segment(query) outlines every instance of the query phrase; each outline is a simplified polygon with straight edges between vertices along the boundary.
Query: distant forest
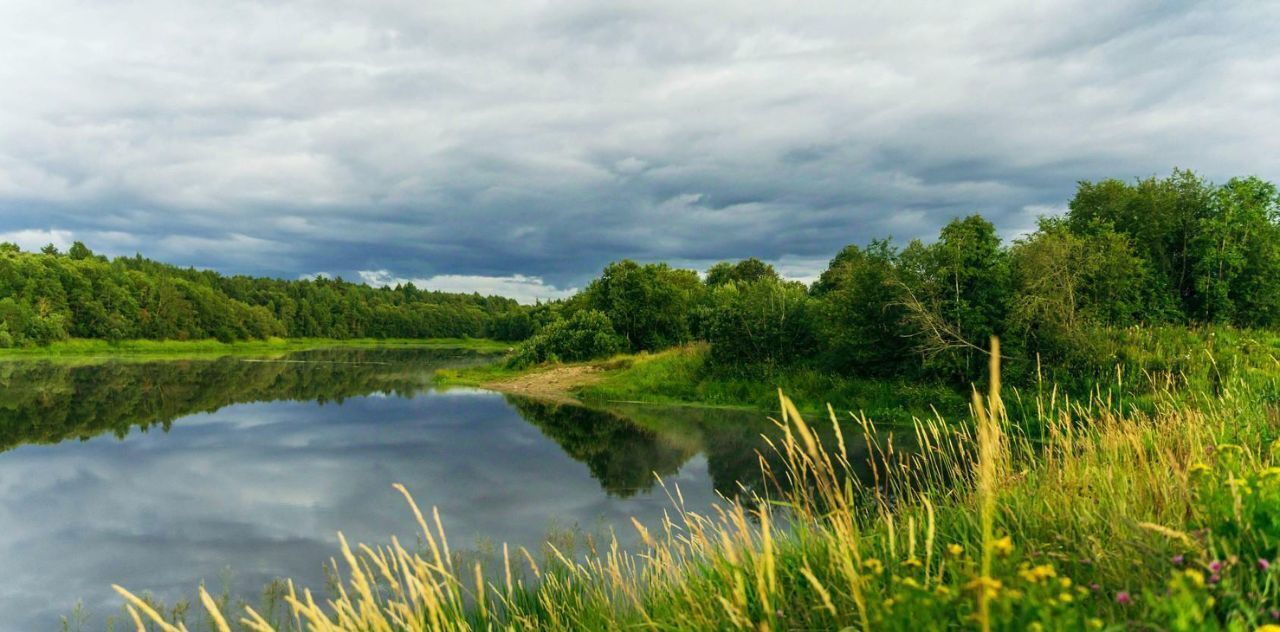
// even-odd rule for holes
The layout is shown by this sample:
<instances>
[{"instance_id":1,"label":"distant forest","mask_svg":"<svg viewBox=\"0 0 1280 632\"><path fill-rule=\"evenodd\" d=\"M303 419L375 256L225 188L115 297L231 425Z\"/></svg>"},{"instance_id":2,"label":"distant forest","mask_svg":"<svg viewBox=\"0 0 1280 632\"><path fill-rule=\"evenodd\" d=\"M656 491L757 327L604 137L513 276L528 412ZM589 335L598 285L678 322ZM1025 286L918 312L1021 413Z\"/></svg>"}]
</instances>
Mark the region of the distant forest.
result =
<instances>
[{"instance_id":1,"label":"distant forest","mask_svg":"<svg viewBox=\"0 0 1280 632\"><path fill-rule=\"evenodd\" d=\"M1280 325L1280 197L1274 184L1250 176L1215 185L1189 171L1177 170L1166 178L1080 182L1064 216L1042 218L1036 232L1004 244L992 223L978 215L951 220L932 243L913 241L900 248L888 239L843 248L812 286L782 279L771 266L755 258L715 265L705 273L625 260L612 263L578 295L565 300L524 307L509 299L427 291L410 286L379 288L327 279L292 281L232 276L165 265L138 257L107 260L78 243L67 252L24 253L12 245L0 245L0 345L41 344L67 337L230 340L271 337L486 337L523 342L510 362L516 365L583 360L624 352L654 351L695 341L708 342L710 363L721 371L759 374L799 366L852 375L965 379L982 371L989 336L1000 336L1014 369L1043 361L1059 367L1113 368L1117 355L1138 352L1133 331L1159 326L1225 325L1241 328L1274 328Z\"/></svg>"},{"instance_id":2,"label":"distant forest","mask_svg":"<svg viewBox=\"0 0 1280 632\"><path fill-rule=\"evenodd\" d=\"M529 332L512 332L504 328L510 314L521 309L514 299L422 290L409 285L383 289L332 279L288 280L222 275L212 271L176 267L136 256L108 260L77 241L65 254L50 245L38 253L23 252L13 243L0 244L0 347L42 345L70 337L112 340L139 339L168 340L218 339L224 341L278 337L371 338L490 337L500 339L525 338Z\"/></svg>"}]
</instances>

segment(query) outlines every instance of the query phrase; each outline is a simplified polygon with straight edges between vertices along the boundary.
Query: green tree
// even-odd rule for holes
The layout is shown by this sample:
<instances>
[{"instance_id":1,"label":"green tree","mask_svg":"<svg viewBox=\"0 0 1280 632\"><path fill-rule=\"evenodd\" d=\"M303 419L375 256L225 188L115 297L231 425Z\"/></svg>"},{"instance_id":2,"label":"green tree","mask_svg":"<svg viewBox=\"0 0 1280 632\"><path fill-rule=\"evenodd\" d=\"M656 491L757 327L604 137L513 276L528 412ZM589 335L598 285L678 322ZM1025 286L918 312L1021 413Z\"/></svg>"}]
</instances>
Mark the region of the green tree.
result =
<instances>
[{"instance_id":1,"label":"green tree","mask_svg":"<svg viewBox=\"0 0 1280 632\"><path fill-rule=\"evenodd\" d=\"M953 220L942 229L938 241L927 246L914 241L899 257L899 286L902 291L906 332L930 368L948 377L960 379L973 375L986 356L986 340L1001 333L1008 308L1010 281L1008 258L993 224L977 214L966 218Z\"/></svg>"},{"instance_id":2,"label":"green tree","mask_svg":"<svg viewBox=\"0 0 1280 632\"><path fill-rule=\"evenodd\" d=\"M689 313L704 291L696 272L671 268L665 264L639 264L629 259L608 264L599 278L592 281L583 292L580 301L584 307L601 311L606 315L631 350L656 350L687 342L691 336Z\"/></svg>"},{"instance_id":3,"label":"green tree","mask_svg":"<svg viewBox=\"0 0 1280 632\"><path fill-rule=\"evenodd\" d=\"M780 280L780 277L771 265L752 256L736 263L724 262L717 263L708 270L704 282L709 286L719 286L731 283L749 283L765 279Z\"/></svg>"},{"instance_id":4,"label":"green tree","mask_svg":"<svg viewBox=\"0 0 1280 632\"><path fill-rule=\"evenodd\" d=\"M1087 358L1094 362L1093 335L1100 326L1128 326L1142 319L1146 288L1150 278L1147 261L1135 253L1131 239L1106 227L1092 229L1083 235L1072 232L1061 220L1043 219L1036 233L1016 243L1011 252L1014 292L1008 332L1017 336L1029 352L1047 354L1055 359Z\"/></svg>"},{"instance_id":5,"label":"green tree","mask_svg":"<svg viewBox=\"0 0 1280 632\"><path fill-rule=\"evenodd\" d=\"M714 309L708 333L712 361L721 368L758 369L770 370L794 364L812 357L817 347L814 304L803 284L765 277L751 282L731 283L715 288L713 296Z\"/></svg>"},{"instance_id":6,"label":"green tree","mask_svg":"<svg viewBox=\"0 0 1280 632\"><path fill-rule=\"evenodd\" d=\"M876 240L863 249L853 244L844 248L831 262L814 286L814 293L820 300L822 338L826 343L824 365L841 373L880 376L902 373L911 365L910 340L904 327L906 318L904 290L897 271L897 254L888 240Z\"/></svg>"}]
</instances>

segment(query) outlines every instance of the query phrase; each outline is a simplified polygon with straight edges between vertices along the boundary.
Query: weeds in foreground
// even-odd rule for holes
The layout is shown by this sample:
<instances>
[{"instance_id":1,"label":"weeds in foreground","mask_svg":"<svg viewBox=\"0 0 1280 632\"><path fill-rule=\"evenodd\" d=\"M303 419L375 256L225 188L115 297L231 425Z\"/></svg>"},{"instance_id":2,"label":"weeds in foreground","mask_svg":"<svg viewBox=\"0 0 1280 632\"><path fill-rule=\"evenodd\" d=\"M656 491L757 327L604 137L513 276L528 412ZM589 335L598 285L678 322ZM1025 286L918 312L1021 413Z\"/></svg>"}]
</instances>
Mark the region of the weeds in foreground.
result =
<instances>
[{"instance_id":1,"label":"weeds in foreground","mask_svg":"<svg viewBox=\"0 0 1280 632\"><path fill-rule=\"evenodd\" d=\"M411 551L395 539L383 546L341 544L342 562L333 565L342 578L327 599L288 583L283 596L289 615L274 621L250 608L232 616L203 589L199 590L212 630L369 630L824 629L901 630L953 628L1055 630L1151 628L1177 630L1266 629L1280 618L1276 544L1280 536L1280 417L1271 398L1245 379L1233 381L1195 408L1179 397L1156 401L1151 412L1126 414L1105 400L1073 405L1046 394L1036 396L1034 431L1010 424L994 361L987 395L973 395L974 424L950 424L940 417L915 422L919 450L898 453L865 416L844 424L829 408L830 433L817 432L782 395L778 438L769 443L779 458L760 460L773 491L766 497L729 503L704 514L686 508L676 488L672 515L660 525L634 525L644 545L636 552L624 552L615 539L607 549L575 559L554 548L540 561L527 550L503 547L501 572L490 576L451 553L438 513L423 514L405 488L398 486L417 520L425 546ZM117 586L138 629L186 630L125 589ZM874 457L872 481L859 482L843 430L857 426Z\"/></svg>"}]
</instances>

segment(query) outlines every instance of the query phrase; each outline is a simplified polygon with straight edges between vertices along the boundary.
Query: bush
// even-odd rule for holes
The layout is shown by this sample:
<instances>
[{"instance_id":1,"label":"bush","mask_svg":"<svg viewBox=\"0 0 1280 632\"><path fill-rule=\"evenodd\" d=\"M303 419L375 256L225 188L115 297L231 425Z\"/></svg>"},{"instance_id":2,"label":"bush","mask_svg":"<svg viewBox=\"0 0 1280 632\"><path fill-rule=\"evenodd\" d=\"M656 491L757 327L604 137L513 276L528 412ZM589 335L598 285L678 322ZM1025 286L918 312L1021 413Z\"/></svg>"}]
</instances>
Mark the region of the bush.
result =
<instances>
[{"instance_id":1,"label":"bush","mask_svg":"<svg viewBox=\"0 0 1280 632\"><path fill-rule=\"evenodd\" d=\"M508 364L513 367L522 367L546 362L587 360L612 355L623 351L626 343L616 332L608 316L597 310L584 310L576 313L569 320L558 320L545 327L541 332L521 345Z\"/></svg>"},{"instance_id":2,"label":"bush","mask_svg":"<svg viewBox=\"0 0 1280 632\"><path fill-rule=\"evenodd\" d=\"M708 329L712 363L720 367L761 367L768 371L778 367L791 365L810 356L817 346L813 302L802 284L765 278L754 282L728 284L715 289L713 312Z\"/></svg>"}]
</instances>

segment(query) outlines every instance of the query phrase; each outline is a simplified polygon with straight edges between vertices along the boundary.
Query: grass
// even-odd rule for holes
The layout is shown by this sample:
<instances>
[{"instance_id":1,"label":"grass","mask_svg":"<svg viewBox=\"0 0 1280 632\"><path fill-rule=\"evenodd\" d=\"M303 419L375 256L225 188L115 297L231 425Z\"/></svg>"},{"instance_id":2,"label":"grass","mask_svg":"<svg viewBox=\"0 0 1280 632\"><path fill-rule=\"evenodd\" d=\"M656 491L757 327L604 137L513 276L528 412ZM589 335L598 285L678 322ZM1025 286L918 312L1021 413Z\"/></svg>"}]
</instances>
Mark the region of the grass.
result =
<instances>
[{"instance_id":1,"label":"grass","mask_svg":"<svg viewBox=\"0 0 1280 632\"><path fill-rule=\"evenodd\" d=\"M884 422L894 421L909 422L912 416L930 416L934 408L953 413L965 411L965 399L954 388L896 380L881 380L844 377L812 369L798 368L749 377L725 375L711 370L707 362L708 350L706 344L694 344L654 353L626 354L600 361L575 363L594 366L602 377L599 381L572 390L572 394L586 402L603 404L623 402L667 405L749 409L776 413L778 409L778 389L785 391L801 411L822 412L828 402L840 402ZM443 369L437 373L438 382L445 385L477 386L541 372L561 365L545 365L513 369L500 361L489 365L459 369Z\"/></svg>"},{"instance_id":2,"label":"grass","mask_svg":"<svg viewBox=\"0 0 1280 632\"><path fill-rule=\"evenodd\" d=\"M289 612L270 621L250 608L231 614L200 589L209 629L284 630L621 630L833 629L886 630L955 629L1035 630L1131 629L1275 631L1280 615L1280 575L1276 571L1280 526L1280 407L1273 392L1280 365L1273 356L1258 356L1250 371L1235 372L1212 391L1189 394L1152 380L1148 408L1134 409L1110 397L1072 403L1043 387L1020 404L1035 413L1031 432L1009 414L995 361L987 393L971 398L972 420L929 416L912 422L921 449L908 453L893 451L870 418L826 413L820 433L785 395L779 399L781 438L771 443L775 458L760 461L773 491L703 513L683 505L678 488L672 488L673 512L662 524L633 524L644 544L639 551L625 552L614 543L573 558L552 547L544 557L503 547L502 566L493 574L452 554L436 511L422 512L407 489L398 486L421 530L422 548L411 549L394 540L383 546L343 546L333 571L342 581L327 599L290 583L283 593ZM182 629L122 587L131 618L169 631ZM870 483L858 482L848 446L857 440L871 448L876 475Z\"/></svg>"},{"instance_id":3,"label":"grass","mask_svg":"<svg viewBox=\"0 0 1280 632\"><path fill-rule=\"evenodd\" d=\"M325 348L433 348L466 349L484 352L501 353L511 348L509 343L484 339L458 338L423 339L375 339L273 338L266 340L223 342L214 339L182 341L131 340L115 342L93 339L73 339L56 342L46 346L9 348L0 349L0 359L65 358L76 358L106 356L124 356L136 358L225 355L255 355Z\"/></svg>"}]
</instances>

